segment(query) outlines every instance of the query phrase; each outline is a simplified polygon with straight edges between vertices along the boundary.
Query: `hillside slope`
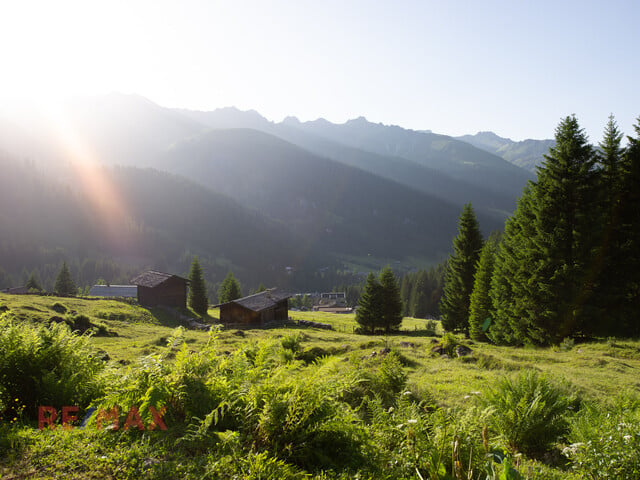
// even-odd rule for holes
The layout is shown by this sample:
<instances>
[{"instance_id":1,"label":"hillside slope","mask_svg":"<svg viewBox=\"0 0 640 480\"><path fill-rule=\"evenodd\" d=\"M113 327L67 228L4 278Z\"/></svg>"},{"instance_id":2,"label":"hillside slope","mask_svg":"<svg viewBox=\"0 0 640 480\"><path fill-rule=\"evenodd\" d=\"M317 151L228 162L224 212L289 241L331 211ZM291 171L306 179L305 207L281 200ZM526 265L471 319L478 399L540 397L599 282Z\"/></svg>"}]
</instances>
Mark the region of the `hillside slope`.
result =
<instances>
[{"instance_id":1,"label":"hillside slope","mask_svg":"<svg viewBox=\"0 0 640 480\"><path fill-rule=\"evenodd\" d=\"M442 200L356 168L314 155L290 143L256 130L234 129L230 130L215 130L175 145L167 154L162 167L190 178L232 197L246 205L254 206L266 214L286 222L298 235L330 252L337 253L373 255L399 259L415 255L434 259L443 257L456 231L456 220L459 214L458 207ZM480 224L487 230L499 227L499 222L482 215Z\"/></svg>"},{"instance_id":2,"label":"hillside slope","mask_svg":"<svg viewBox=\"0 0 640 480\"><path fill-rule=\"evenodd\" d=\"M550 139L544 140L537 140L529 139L517 142L507 138L500 137L492 132L480 132L474 135L467 135L456 138L501 157L514 164L532 172L536 172L536 168L544 159L543 155L547 154L550 148L555 145L555 141Z\"/></svg>"},{"instance_id":3,"label":"hillside slope","mask_svg":"<svg viewBox=\"0 0 640 480\"><path fill-rule=\"evenodd\" d=\"M228 197L171 174L150 169L96 167L89 172L72 170L58 171L60 180L44 174L34 164L4 159L0 160L3 174L0 178L0 221L4 230L0 247L0 266L11 273L38 268L41 274L49 278L64 259L78 265L86 259L109 259L134 270L149 267L168 269L185 274L193 254L199 254L208 268L208 278L213 281L224 276L232 266L244 278L250 277L256 281L274 281L285 275L285 267L300 261L300 255L309 253L284 225L269 219L255 210L247 209ZM88 283L97 278L85 278Z\"/></svg>"}]
</instances>

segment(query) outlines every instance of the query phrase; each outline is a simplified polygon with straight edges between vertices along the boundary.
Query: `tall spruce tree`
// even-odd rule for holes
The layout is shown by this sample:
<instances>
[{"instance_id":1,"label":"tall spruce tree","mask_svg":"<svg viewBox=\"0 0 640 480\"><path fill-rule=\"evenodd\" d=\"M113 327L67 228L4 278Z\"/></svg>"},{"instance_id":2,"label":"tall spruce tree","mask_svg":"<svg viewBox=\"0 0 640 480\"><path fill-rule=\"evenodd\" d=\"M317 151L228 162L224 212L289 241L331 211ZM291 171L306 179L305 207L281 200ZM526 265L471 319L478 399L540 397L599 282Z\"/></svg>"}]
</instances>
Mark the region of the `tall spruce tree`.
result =
<instances>
[{"instance_id":1,"label":"tall spruce tree","mask_svg":"<svg viewBox=\"0 0 640 480\"><path fill-rule=\"evenodd\" d=\"M38 279L38 277L35 271L33 271L30 275L25 285L25 287L31 291L35 291L40 292L43 290L40 283Z\"/></svg>"},{"instance_id":2,"label":"tall spruce tree","mask_svg":"<svg viewBox=\"0 0 640 480\"><path fill-rule=\"evenodd\" d=\"M218 290L218 299L219 303L225 303L240 298L242 295L241 288L240 284L233 274L230 270L227 275Z\"/></svg>"},{"instance_id":3,"label":"tall spruce tree","mask_svg":"<svg viewBox=\"0 0 640 480\"><path fill-rule=\"evenodd\" d=\"M628 260L624 246L625 242L621 217L623 186L623 157L625 153L621 145L622 135L613 117L610 116L606 127L598 156L600 166L599 175L599 212L595 212L601 219L594 227L594 236L597 225L601 227L599 251L597 257L599 274L597 278L594 296L599 310L596 318L600 319L592 325L591 333L602 335L624 335L624 325L626 321L624 276L620 274Z\"/></svg>"},{"instance_id":4,"label":"tall spruce tree","mask_svg":"<svg viewBox=\"0 0 640 480\"><path fill-rule=\"evenodd\" d=\"M57 276L54 287L54 292L60 295L77 295L77 288L71 274L66 262L63 262L62 266Z\"/></svg>"},{"instance_id":5,"label":"tall spruce tree","mask_svg":"<svg viewBox=\"0 0 640 480\"><path fill-rule=\"evenodd\" d=\"M428 290L428 273L424 270L420 270L414 274L414 278L413 287L410 296L410 315L417 318L425 318L427 310L430 292Z\"/></svg>"},{"instance_id":6,"label":"tall spruce tree","mask_svg":"<svg viewBox=\"0 0 640 480\"><path fill-rule=\"evenodd\" d=\"M401 325L403 317L402 311L403 305L397 280L392 270L387 266L381 272L379 277L380 289L380 293L381 313L379 318L381 327L388 333L399 329Z\"/></svg>"},{"instance_id":7,"label":"tall spruce tree","mask_svg":"<svg viewBox=\"0 0 640 480\"><path fill-rule=\"evenodd\" d=\"M470 299L469 330L469 337L478 341L486 341L487 337L485 333L485 322L490 322L493 316L493 309L491 299L489 293L492 279L496 253L500 237L498 233L493 233L485 243L483 247L478 261L474 278L474 287Z\"/></svg>"},{"instance_id":8,"label":"tall spruce tree","mask_svg":"<svg viewBox=\"0 0 640 480\"><path fill-rule=\"evenodd\" d=\"M370 272L366 280L364 288L360 297L356 311L356 320L360 327L362 333L375 333L376 327L379 323L382 308L381 301L381 292L382 288L374 274Z\"/></svg>"},{"instance_id":9,"label":"tall spruce tree","mask_svg":"<svg viewBox=\"0 0 640 480\"><path fill-rule=\"evenodd\" d=\"M534 296L542 307L537 320L539 326L546 333L540 338L531 338L535 343L554 343L569 335L589 333L593 326L595 312L592 298L594 279L591 275L594 271L595 241L599 236L594 234L594 214L597 210L597 180L595 168L596 154L574 116L568 116L556 128L556 144L545 157L546 161L538 172L538 179L534 187L536 213L534 245L542 254L539 263L535 266L532 288L538 290Z\"/></svg>"},{"instance_id":10,"label":"tall spruce tree","mask_svg":"<svg viewBox=\"0 0 640 480\"><path fill-rule=\"evenodd\" d=\"M483 243L477 220L471 204L466 204L459 219L458 226L458 234L453 242L453 253L449 258L445 275L444 293L440 303L441 318L443 327L448 331L461 332L468 334L468 325L470 297L473 287L475 269Z\"/></svg>"},{"instance_id":11,"label":"tall spruce tree","mask_svg":"<svg viewBox=\"0 0 640 480\"><path fill-rule=\"evenodd\" d=\"M491 293L496 319L489 333L491 340L501 343L523 343L546 344L555 343L568 335L588 333L592 329L596 311L593 301L596 243L599 236L594 233L594 218L599 219L596 213L597 191L594 150L588 142L574 115L561 121L556 130L556 144L545 157L545 162L538 168L538 180L526 188L514 215L506 224L504 240L497 255Z\"/></svg>"},{"instance_id":12,"label":"tall spruce tree","mask_svg":"<svg viewBox=\"0 0 640 480\"><path fill-rule=\"evenodd\" d=\"M620 235L622 240L620 246L620 258L624 259L618 272L624 295L621 300L620 331L626 336L640 336L640 187L640 125L640 116L634 126L635 137L627 136L628 144L623 156L621 167Z\"/></svg>"},{"instance_id":13,"label":"tall spruce tree","mask_svg":"<svg viewBox=\"0 0 640 480\"><path fill-rule=\"evenodd\" d=\"M412 274L404 274L401 281L400 294L403 305L403 309L402 312L403 316L411 316L410 300L412 287Z\"/></svg>"},{"instance_id":14,"label":"tall spruce tree","mask_svg":"<svg viewBox=\"0 0 640 480\"><path fill-rule=\"evenodd\" d=\"M531 265L536 265L538 253L535 249L525 248L534 231L534 221L532 184L525 187L514 214L506 221L504 234L496 252L494 269L491 282L490 295L493 311L493 315L490 327L486 335L493 342L499 344L514 344L523 343L527 336L527 330L531 328L535 329L535 324L532 320L536 318L536 305L526 293L531 272Z\"/></svg>"},{"instance_id":15,"label":"tall spruce tree","mask_svg":"<svg viewBox=\"0 0 640 480\"><path fill-rule=\"evenodd\" d=\"M205 281L204 282L203 272L196 256L193 259L189 275L189 280L190 280L188 301L190 307L197 313L201 315L206 315L208 308L208 299Z\"/></svg>"}]
</instances>

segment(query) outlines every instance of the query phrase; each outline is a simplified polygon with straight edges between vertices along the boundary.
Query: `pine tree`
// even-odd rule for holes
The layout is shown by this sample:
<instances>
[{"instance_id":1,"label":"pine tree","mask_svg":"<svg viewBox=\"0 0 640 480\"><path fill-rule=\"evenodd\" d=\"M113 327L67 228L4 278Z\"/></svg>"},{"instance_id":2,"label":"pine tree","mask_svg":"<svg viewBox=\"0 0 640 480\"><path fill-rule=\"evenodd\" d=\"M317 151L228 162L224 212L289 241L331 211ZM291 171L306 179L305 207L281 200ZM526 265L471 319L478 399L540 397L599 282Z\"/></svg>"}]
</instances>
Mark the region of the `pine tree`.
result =
<instances>
[{"instance_id":1,"label":"pine tree","mask_svg":"<svg viewBox=\"0 0 640 480\"><path fill-rule=\"evenodd\" d=\"M400 294L400 290L395 276L392 270L387 265L379 275L381 312L379 319L381 321L379 326L387 332L398 330L402 322L403 317L402 312L403 306Z\"/></svg>"},{"instance_id":2,"label":"pine tree","mask_svg":"<svg viewBox=\"0 0 640 480\"><path fill-rule=\"evenodd\" d=\"M428 308L430 300L429 281L428 274L426 270L421 270L415 273L415 279L410 299L411 299L411 315L417 318L426 318L428 312Z\"/></svg>"},{"instance_id":3,"label":"pine tree","mask_svg":"<svg viewBox=\"0 0 640 480\"><path fill-rule=\"evenodd\" d=\"M594 256L598 261L599 274L597 278L595 296L598 309L597 321L590 329L592 333L604 335L623 335L626 314L624 307L626 294L624 284L626 279L619 273L624 269L628 259L624 246L625 242L621 220L623 185L623 157L625 153L621 145L622 136L613 117L610 116L600 146L601 152L598 156L600 165L599 176L599 224L602 228L598 255Z\"/></svg>"},{"instance_id":4,"label":"pine tree","mask_svg":"<svg viewBox=\"0 0 640 480\"><path fill-rule=\"evenodd\" d=\"M368 276L356 310L356 320L360 327L362 333L375 333L376 324L378 326L381 310L381 287L373 273L370 272Z\"/></svg>"},{"instance_id":5,"label":"pine tree","mask_svg":"<svg viewBox=\"0 0 640 480\"><path fill-rule=\"evenodd\" d=\"M527 328L535 329L536 304L530 302L530 298L526 293L531 273L531 265L535 265L537 261L535 249L525 248L535 230L533 225L535 220L533 209L532 183L525 187L514 214L506 221L504 234L496 252L494 269L491 282L490 295L494 315L486 336L493 342L499 344L514 344L523 343L527 337Z\"/></svg>"},{"instance_id":6,"label":"pine tree","mask_svg":"<svg viewBox=\"0 0 640 480\"><path fill-rule=\"evenodd\" d=\"M205 282L203 276L203 272L196 256L193 259L189 275L190 284L189 287L189 296L188 301L190 307L197 313L201 315L206 315L208 308L208 300Z\"/></svg>"},{"instance_id":7,"label":"pine tree","mask_svg":"<svg viewBox=\"0 0 640 480\"><path fill-rule=\"evenodd\" d=\"M471 204L466 204L458 221L458 234L453 242L454 253L450 255L445 276L444 293L440 303L441 318L443 327L448 331L463 332L468 334L468 323L470 296L473 289L473 284L476 265L483 243L477 220Z\"/></svg>"},{"instance_id":8,"label":"pine tree","mask_svg":"<svg viewBox=\"0 0 640 480\"><path fill-rule=\"evenodd\" d=\"M32 290L39 292L43 290L39 281L37 275L35 271L33 271L30 275L25 285L26 288L31 291Z\"/></svg>"},{"instance_id":9,"label":"pine tree","mask_svg":"<svg viewBox=\"0 0 640 480\"><path fill-rule=\"evenodd\" d=\"M54 287L54 292L60 295L77 295L77 288L72 278L71 273L65 261L63 264L57 276Z\"/></svg>"},{"instance_id":10,"label":"pine tree","mask_svg":"<svg viewBox=\"0 0 640 480\"><path fill-rule=\"evenodd\" d=\"M621 185L620 232L621 240L619 254L623 261L618 272L624 295L621 300L619 332L627 336L640 336L640 189L637 185L640 185L640 116L634 126L636 137L627 137L628 144L623 156L621 167Z\"/></svg>"},{"instance_id":11,"label":"pine tree","mask_svg":"<svg viewBox=\"0 0 640 480\"><path fill-rule=\"evenodd\" d=\"M594 225L597 221L595 153L574 116L564 118L556 130L556 144L545 157L545 162L538 168L538 180L526 187L514 216L506 223L504 239L497 254L491 290L492 303L495 310L495 320L487 336L497 343L524 343L545 344L556 343L568 335L589 332L593 325L595 311L593 297L595 268L592 260L596 253Z\"/></svg>"},{"instance_id":12,"label":"pine tree","mask_svg":"<svg viewBox=\"0 0 640 480\"><path fill-rule=\"evenodd\" d=\"M478 341L486 341L487 337L485 333L485 322L493 317L493 309L489 293L492 279L496 253L499 241L499 234L493 233L486 242L483 247L478 261L474 278L474 287L470 299L469 330L469 337Z\"/></svg>"},{"instance_id":13,"label":"pine tree","mask_svg":"<svg viewBox=\"0 0 640 480\"><path fill-rule=\"evenodd\" d=\"M405 274L402 278L401 282L400 293L401 299L403 304L403 308L402 312L403 316L412 316L410 305L410 300L412 287L411 274Z\"/></svg>"},{"instance_id":14,"label":"pine tree","mask_svg":"<svg viewBox=\"0 0 640 480\"><path fill-rule=\"evenodd\" d=\"M595 165L596 155L574 115L564 119L556 130L556 145L550 149L543 167L539 169L537 181L534 188L535 198L535 234L532 247L538 250L541 255L540 261L535 267L530 288L537 290L532 297L540 306L537 322L544 335L531 338L535 343L554 343L569 335L588 332L593 322L592 297L594 279L588 276L594 271L595 240L599 236L594 232L597 192Z\"/></svg>"},{"instance_id":15,"label":"pine tree","mask_svg":"<svg viewBox=\"0 0 640 480\"><path fill-rule=\"evenodd\" d=\"M241 287L238 281L234 276L232 271L229 271L223 282L218 290L218 299L219 303L225 303L242 297Z\"/></svg>"}]
</instances>

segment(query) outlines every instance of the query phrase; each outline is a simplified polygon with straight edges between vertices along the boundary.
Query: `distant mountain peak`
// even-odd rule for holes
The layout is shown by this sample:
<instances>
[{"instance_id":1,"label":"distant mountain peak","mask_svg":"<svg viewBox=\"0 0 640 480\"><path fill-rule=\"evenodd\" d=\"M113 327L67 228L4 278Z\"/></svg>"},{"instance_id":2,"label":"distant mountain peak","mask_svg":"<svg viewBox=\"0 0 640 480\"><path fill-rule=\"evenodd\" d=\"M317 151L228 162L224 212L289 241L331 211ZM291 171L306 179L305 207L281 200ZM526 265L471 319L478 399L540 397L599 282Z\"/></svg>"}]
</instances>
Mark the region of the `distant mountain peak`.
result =
<instances>
[{"instance_id":1,"label":"distant mountain peak","mask_svg":"<svg viewBox=\"0 0 640 480\"><path fill-rule=\"evenodd\" d=\"M285 125L300 125L301 123L299 119L295 116L286 116L281 123Z\"/></svg>"},{"instance_id":2,"label":"distant mountain peak","mask_svg":"<svg viewBox=\"0 0 640 480\"><path fill-rule=\"evenodd\" d=\"M351 119L346 122L347 124L351 124L362 125L371 123L364 117L364 116L360 116L354 119Z\"/></svg>"},{"instance_id":3,"label":"distant mountain peak","mask_svg":"<svg viewBox=\"0 0 640 480\"><path fill-rule=\"evenodd\" d=\"M484 150L499 156L512 163L535 173L535 167L543 161L543 156L554 143L554 141L549 139L545 140L535 140L529 139L521 141L514 141L508 138L501 137L490 131L482 131L472 135L465 135L456 138Z\"/></svg>"},{"instance_id":4,"label":"distant mountain peak","mask_svg":"<svg viewBox=\"0 0 640 480\"><path fill-rule=\"evenodd\" d=\"M481 138L486 139L505 141L512 143L514 141L508 138L502 137L491 131L480 131L474 135L473 136L479 139Z\"/></svg>"}]
</instances>

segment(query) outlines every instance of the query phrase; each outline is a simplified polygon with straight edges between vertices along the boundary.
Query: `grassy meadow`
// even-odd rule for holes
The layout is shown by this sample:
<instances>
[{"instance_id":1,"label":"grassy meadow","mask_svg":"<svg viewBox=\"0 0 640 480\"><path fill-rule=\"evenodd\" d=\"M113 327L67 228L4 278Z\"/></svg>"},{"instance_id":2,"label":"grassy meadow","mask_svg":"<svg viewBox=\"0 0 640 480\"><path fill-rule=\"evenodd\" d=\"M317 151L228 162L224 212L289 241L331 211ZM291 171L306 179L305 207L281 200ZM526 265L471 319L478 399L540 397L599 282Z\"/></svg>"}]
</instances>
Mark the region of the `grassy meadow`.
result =
<instances>
[{"instance_id":1,"label":"grassy meadow","mask_svg":"<svg viewBox=\"0 0 640 480\"><path fill-rule=\"evenodd\" d=\"M355 316L313 312L289 312L292 320L309 320L333 325L332 331L289 324L269 329L220 330L215 333L179 329L179 320L163 310L148 309L118 301L0 294L0 317L6 326L45 326L53 316L71 325L80 316L93 334L86 341L87 351L99 351L101 362L93 404L124 406L153 397L167 402L169 432L107 432L86 429L39 431L34 412L0 404L15 417L1 419L0 474L3 478L56 478L59 471L66 478L462 478L628 478L623 470L602 470L597 456L612 445L577 452L569 461L559 452L595 434L581 423L586 413L597 426L605 422L609 411L640 413L640 341L608 339L586 343L569 342L550 348L512 348L478 343L443 333L437 321L405 318L401 330L395 334L371 336L354 334ZM509 412L496 413L498 403L484 403L505 379L521 382L523 372L534 372L571 400L563 413L570 425L542 451L511 440L498 420L508 421ZM471 348L472 354L457 358L452 349L458 343ZM202 322L217 324L219 312L212 308ZM627 468L640 460L634 452L620 460ZM449 347L450 356L437 355L431 350L438 346ZM274 412L293 416L280 425ZM490 456L500 449L508 455L499 461ZM10 403L10 396L0 385L0 399ZM349 457L332 450L332 438ZM509 473L512 463L520 470L519 477ZM629 434L621 432L623 448ZM233 456L245 451L242 461Z\"/></svg>"}]
</instances>

